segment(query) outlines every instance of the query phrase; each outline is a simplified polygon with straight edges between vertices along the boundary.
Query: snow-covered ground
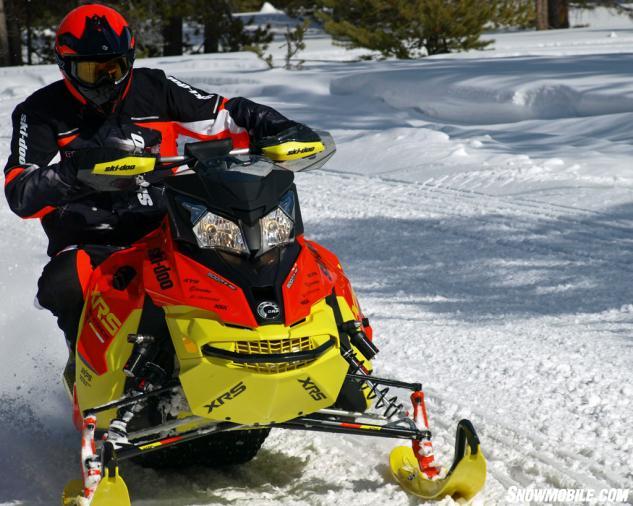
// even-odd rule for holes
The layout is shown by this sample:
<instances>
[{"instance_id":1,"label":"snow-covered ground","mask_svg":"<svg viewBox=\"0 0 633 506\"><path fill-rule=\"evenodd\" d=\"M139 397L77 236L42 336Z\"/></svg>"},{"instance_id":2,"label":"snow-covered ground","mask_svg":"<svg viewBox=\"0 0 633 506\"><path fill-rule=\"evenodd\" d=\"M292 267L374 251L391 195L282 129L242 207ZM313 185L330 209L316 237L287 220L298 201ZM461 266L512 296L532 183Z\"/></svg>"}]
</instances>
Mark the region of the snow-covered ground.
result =
<instances>
[{"instance_id":1,"label":"snow-covered ground","mask_svg":"<svg viewBox=\"0 0 633 506\"><path fill-rule=\"evenodd\" d=\"M633 384L633 175L633 22L601 11L575 13L572 23L592 26L570 30L497 34L491 50L412 61L350 62L364 51L346 52L321 35L310 37L305 71L270 70L251 53L140 60L138 66L157 66L192 84L230 96L243 95L275 107L295 119L332 132L340 149L326 169L298 176L307 234L338 253L374 326L377 343L382 349L375 364L379 373L425 382L438 452L446 463L451 460L455 423L469 417L478 429L489 464L489 480L475 504L506 504L509 486L633 488ZM0 217L5 239L0 245L0 504L55 504L65 481L78 475L78 440L68 416L69 407L59 379L66 352L52 316L35 310L31 303L45 255L45 239L37 222L22 222L1 202ZM223 471L153 472L129 465L124 470L136 505L276 504L405 505L417 503L394 484L386 465L391 442L275 431L252 464ZM56 67L0 69L0 158L7 157L12 108L35 89L58 78Z\"/></svg>"}]
</instances>

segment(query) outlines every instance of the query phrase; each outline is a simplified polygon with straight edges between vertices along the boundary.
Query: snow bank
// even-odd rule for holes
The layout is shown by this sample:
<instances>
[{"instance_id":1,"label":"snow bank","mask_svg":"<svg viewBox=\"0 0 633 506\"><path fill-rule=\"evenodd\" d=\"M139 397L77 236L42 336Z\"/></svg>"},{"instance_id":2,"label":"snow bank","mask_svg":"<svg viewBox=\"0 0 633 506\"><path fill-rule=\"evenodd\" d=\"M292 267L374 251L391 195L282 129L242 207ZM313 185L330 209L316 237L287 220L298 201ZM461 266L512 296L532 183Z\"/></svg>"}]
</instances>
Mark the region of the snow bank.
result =
<instances>
[{"instance_id":1,"label":"snow bank","mask_svg":"<svg viewBox=\"0 0 633 506\"><path fill-rule=\"evenodd\" d=\"M626 15L619 15L615 10L604 7L597 7L594 9L584 9L574 8L570 9L570 23L572 27L577 26L586 26L591 29L606 29L611 31L624 29L633 30L633 19Z\"/></svg>"},{"instance_id":2,"label":"snow bank","mask_svg":"<svg viewBox=\"0 0 633 506\"><path fill-rule=\"evenodd\" d=\"M626 57L610 55L589 55L570 57L524 57L488 59L472 59L464 61L434 59L405 65L395 63L383 72L360 73L332 80L331 93L342 95L356 94L383 101L399 109L414 110L430 118L456 123L473 124L511 123L532 119L547 119L633 112L633 55Z\"/></svg>"}]
</instances>

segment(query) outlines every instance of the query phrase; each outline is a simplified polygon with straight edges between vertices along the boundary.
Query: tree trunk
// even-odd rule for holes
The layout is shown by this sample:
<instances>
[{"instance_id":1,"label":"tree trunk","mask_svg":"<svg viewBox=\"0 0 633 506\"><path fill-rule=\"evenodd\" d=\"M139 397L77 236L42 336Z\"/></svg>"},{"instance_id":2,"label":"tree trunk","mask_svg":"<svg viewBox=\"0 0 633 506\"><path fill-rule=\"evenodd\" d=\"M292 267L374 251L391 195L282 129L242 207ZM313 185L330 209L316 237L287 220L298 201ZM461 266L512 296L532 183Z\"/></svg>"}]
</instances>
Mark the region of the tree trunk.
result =
<instances>
[{"instance_id":1,"label":"tree trunk","mask_svg":"<svg viewBox=\"0 0 633 506\"><path fill-rule=\"evenodd\" d=\"M217 21L217 17L209 17L205 19L204 28L204 53L215 53L219 52L219 45L220 41L219 32L219 26Z\"/></svg>"},{"instance_id":2,"label":"tree trunk","mask_svg":"<svg viewBox=\"0 0 633 506\"><path fill-rule=\"evenodd\" d=\"M549 28L548 15L548 0L536 0L536 26L537 30L546 30Z\"/></svg>"},{"instance_id":3,"label":"tree trunk","mask_svg":"<svg viewBox=\"0 0 633 506\"><path fill-rule=\"evenodd\" d=\"M9 65L23 65L22 52L21 30L19 17L17 11L18 7L15 3L15 0L5 0L4 3L8 37L9 57Z\"/></svg>"},{"instance_id":4,"label":"tree trunk","mask_svg":"<svg viewBox=\"0 0 633 506\"><path fill-rule=\"evenodd\" d=\"M26 41L27 55L27 61L28 65L33 65L32 55L33 57L33 42L31 20L31 7L30 0L28 0L26 10L26 27L27 37Z\"/></svg>"},{"instance_id":5,"label":"tree trunk","mask_svg":"<svg viewBox=\"0 0 633 506\"><path fill-rule=\"evenodd\" d=\"M7 24L4 6L4 0L0 0L0 66L7 66L10 64L9 45L9 41L7 28Z\"/></svg>"},{"instance_id":6,"label":"tree trunk","mask_svg":"<svg viewBox=\"0 0 633 506\"><path fill-rule=\"evenodd\" d=\"M548 5L548 9L549 27L554 29L569 28L569 0L549 0Z\"/></svg>"},{"instance_id":7,"label":"tree trunk","mask_svg":"<svg viewBox=\"0 0 633 506\"><path fill-rule=\"evenodd\" d=\"M183 38L182 17L178 16L170 17L163 26L162 31L164 42L163 56L175 56L182 55Z\"/></svg>"}]
</instances>

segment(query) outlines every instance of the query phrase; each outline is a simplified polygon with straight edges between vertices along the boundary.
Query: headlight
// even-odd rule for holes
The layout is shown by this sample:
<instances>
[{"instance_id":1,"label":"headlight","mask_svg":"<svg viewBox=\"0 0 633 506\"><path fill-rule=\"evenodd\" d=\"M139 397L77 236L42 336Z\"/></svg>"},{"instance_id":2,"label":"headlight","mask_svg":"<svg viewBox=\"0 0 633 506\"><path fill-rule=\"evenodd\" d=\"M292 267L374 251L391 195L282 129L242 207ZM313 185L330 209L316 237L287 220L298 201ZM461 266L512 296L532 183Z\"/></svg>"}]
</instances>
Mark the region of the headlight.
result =
<instances>
[{"instance_id":1,"label":"headlight","mask_svg":"<svg viewBox=\"0 0 633 506\"><path fill-rule=\"evenodd\" d=\"M193 228L198 244L202 248L217 248L239 253L247 253L249 252L239 226L233 222L210 212L206 212L195 224Z\"/></svg>"},{"instance_id":2,"label":"headlight","mask_svg":"<svg viewBox=\"0 0 633 506\"><path fill-rule=\"evenodd\" d=\"M261 234L262 250L267 250L274 247L292 242L292 235L294 226L293 222L281 208L277 208L260 220Z\"/></svg>"},{"instance_id":3,"label":"headlight","mask_svg":"<svg viewBox=\"0 0 633 506\"><path fill-rule=\"evenodd\" d=\"M280 200L279 206L294 222L295 197L293 192L289 190Z\"/></svg>"}]
</instances>

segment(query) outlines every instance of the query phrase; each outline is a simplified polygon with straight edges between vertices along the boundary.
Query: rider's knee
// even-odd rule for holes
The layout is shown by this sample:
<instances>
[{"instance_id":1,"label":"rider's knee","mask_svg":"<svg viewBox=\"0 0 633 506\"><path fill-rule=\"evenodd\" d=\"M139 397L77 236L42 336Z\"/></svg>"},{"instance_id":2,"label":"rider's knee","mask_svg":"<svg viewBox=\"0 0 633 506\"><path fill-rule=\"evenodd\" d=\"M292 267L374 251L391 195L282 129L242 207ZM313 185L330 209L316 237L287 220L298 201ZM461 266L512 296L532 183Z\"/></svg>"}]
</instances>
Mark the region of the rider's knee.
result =
<instances>
[{"instance_id":1,"label":"rider's knee","mask_svg":"<svg viewBox=\"0 0 633 506\"><path fill-rule=\"evenodd\" d=\"M59 314L59 308L71 304L81 303L83 300L83 292L78 271L78 260L83 252L76 250L65 251L58 254L44 267L42 274L38 282L37 300L41 306L51 311L55 314Z\"/></svg>"}]
</instances>

